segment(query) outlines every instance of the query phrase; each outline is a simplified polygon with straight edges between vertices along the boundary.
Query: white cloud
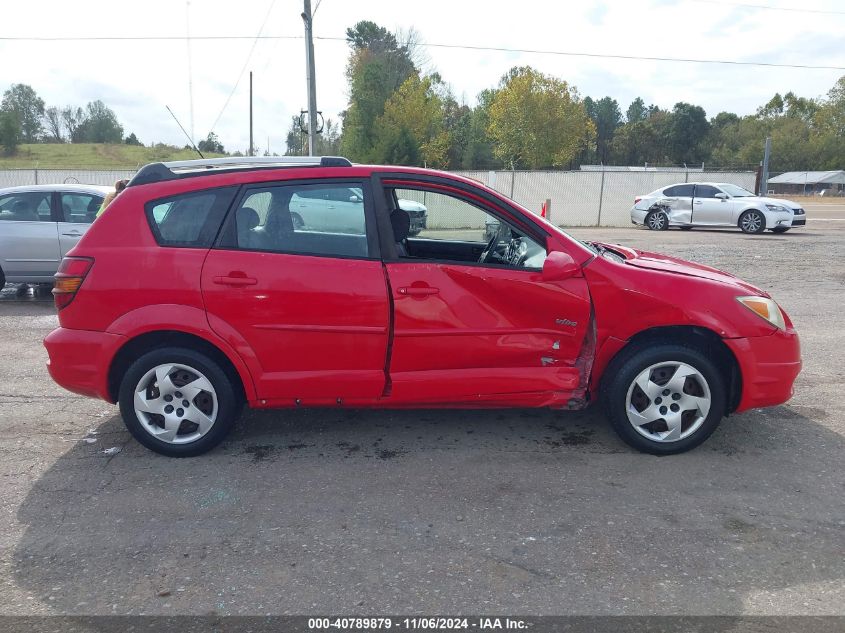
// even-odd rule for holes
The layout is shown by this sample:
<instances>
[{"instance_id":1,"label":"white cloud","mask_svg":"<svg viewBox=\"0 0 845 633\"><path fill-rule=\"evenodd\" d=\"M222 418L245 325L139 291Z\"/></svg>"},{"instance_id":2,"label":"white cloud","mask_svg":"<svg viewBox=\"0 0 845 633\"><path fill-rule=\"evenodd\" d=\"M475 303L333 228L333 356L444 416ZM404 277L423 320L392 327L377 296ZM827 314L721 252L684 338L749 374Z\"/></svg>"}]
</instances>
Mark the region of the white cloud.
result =
<instances>
[{"instance_id":1,"label":"white cloud","mask_svg":"<svg viewBox=\"0 0 845 633\"><path fill-rule=\"evenodd\" d=\"M341 37L357 20L368 19L392 29L415 27L425 42L627 55L766 61L845 66L841 37L845 16L760 10L687 0L672 3L644 0L573 3L544 0L523 3L443 0L420 2L373 0L322 0L314 22L316 36ZM614 96L623 110L637 96L666 108L681 100L702 105L710 116L724 110L750 114L776 92L792 90L803 96L822 96L844 72L592 58L438 48L428 48L431 69L437 69L458 95L473 103L478 92L495 84L511 66L528 64L575 84L583 96ZM169 105L187 128L191 125L186 41L124 41L108 42L0 42L0 89L14 82L29 83L51 105L79 104L100 98L115 110L127 131L133 131L145 142L161 141L182 145L185 139L163 106ZM89 0L72 3L44 0L38 3L14 3L5 8L6 36L185 36L187 23L184 1L149 0L143 4L121 0ZM247 68L255 73L255 144L281 152L288 121L306 105L303 40L259 40ZM193 76L193 128L201 139L216 120L249 54L253 40L194 40L191 45ZM193 0L190 9L192 35L256 35L272 0ZM319 108L333 119L347 106L347 92L344 71L349 50L343 41L315 41ZM244 149L248 144L248 80L246 72L215 129L228 149ZM301 1L277 0L264 31L265 35L302 35ZM818 0L810 8L839 10L839 2Z\"/></svg>"}]
</instances>

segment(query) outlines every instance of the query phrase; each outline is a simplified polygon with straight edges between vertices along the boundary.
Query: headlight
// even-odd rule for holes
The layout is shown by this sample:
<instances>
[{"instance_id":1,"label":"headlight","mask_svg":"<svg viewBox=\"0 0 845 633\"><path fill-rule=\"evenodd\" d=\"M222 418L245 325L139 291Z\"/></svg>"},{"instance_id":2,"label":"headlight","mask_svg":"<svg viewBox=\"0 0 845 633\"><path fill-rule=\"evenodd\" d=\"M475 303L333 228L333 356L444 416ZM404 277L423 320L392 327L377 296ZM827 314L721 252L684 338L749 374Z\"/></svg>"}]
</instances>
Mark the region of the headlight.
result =
<instances>
[{"instance_id":1,"label":"headlight","mask_svg":"<svg viewBox=\"0 0 845 633\"><path fill-rule=\"evenodd\" d=\"M767 209L774 212L786 212L789 210L788 209L780 205L772 204L766 204Z\"/></svg>"},{"instance_id":2,"label":"headlight","mask_svg":"<svg viewBox=\"0 0 845 633\"><path fill-rule=\"evenodd\" d=\"M736 298L740 303L779 329L785 330L785 323L783 315L778 305L771 299L758 296L742 296Z\"/></svg>"}]
</instances>

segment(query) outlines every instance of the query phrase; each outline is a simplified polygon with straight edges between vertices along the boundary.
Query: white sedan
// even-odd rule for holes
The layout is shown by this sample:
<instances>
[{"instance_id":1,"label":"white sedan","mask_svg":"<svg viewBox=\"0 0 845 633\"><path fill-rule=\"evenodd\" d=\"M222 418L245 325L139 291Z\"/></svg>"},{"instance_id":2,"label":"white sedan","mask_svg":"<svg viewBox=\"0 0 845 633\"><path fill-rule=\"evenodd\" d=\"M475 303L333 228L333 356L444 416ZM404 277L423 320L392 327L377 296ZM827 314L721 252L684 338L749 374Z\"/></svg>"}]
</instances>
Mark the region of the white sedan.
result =
<instances>
[{"instance_id":1,"label":"white sedan","mask_svg":"<svg viewBox=\"0 0 845 633\"><path fill-rule=\"evenodd\" d=\"M794 227L806 225L806 214L799 204L788 200L761 197L734 184L703 182L699 183L682 183L665 187L643 196L635 198L635 203L630 212L632 223L645 226L653 230L662 230L675 226L685 229L696 227L739 227L744 233L761 233L767 229L777 233L783 233Z\"/></svg>"}]
</instances>

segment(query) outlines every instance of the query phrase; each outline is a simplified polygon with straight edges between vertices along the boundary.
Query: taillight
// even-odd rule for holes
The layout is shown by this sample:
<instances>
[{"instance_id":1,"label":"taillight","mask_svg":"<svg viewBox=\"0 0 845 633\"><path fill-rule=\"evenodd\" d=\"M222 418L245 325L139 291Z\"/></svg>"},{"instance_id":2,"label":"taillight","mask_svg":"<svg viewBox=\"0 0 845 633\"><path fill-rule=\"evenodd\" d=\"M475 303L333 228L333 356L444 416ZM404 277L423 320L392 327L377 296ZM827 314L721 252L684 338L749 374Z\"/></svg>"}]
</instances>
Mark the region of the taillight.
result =
<instances>
[{"instance_id":1,"label":"taillight","mask_svg":"<svg viewBox=\"0 0 845 633\"><path fill-rule=\"evenodd\" d=\"M642 197L635 197L634 202L635 204L639 203L642 199Z\"/></svg>"},{"instance_id":2,"label":"taillight","mask_svg":"<svg viewBox=\"0 0 845 633\"><path fill-rule=\"evenodd\" d=\"M57 272L54 277L55 279L53 291L54 299L57 309L61 309L70 304L94 262L93 258L81 257L64 257Z\"/></svg>"}]
</instances>

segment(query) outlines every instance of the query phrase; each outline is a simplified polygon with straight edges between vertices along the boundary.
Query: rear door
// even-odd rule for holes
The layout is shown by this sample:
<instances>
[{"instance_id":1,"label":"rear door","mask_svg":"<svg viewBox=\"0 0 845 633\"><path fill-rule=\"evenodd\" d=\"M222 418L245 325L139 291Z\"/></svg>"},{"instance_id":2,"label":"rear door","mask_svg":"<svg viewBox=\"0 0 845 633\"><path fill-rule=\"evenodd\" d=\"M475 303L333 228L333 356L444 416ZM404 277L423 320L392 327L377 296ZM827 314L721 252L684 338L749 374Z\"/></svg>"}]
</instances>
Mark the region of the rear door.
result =
<instances>
[{"instance_id":1,"label":"rear door","mask_svg":"<svg viewBox=\"0 0 845 633\"><path fill-rule=\"evenodd\" d=\"M719 189L711 185L697 184L695 188L693 206L693 215L695 224L708 225L730 225L732 216L734 204L732 200L717 198L716 195L723 192Z\"/></svg>"},{"instance_id":2,"label":"rear door","mask_svg":"<svg viewBox=\"0 0 845 633\"><path fill-rule=\"evenodd\" d=\"M394 307L394 334L390 360L391 398L398 402L445 404L532 404L566 401L582 381L578 361L586 335L590 328L591 303L585 279L577 277L558 282L544 282L541 271L547 252L544 234L530 233L509 223L497 208L487 204L482 197L425 182L385 181L389 198L409 198L416 191L425 191L430 223L425 239L406 239L407 256L386 260ZM483 234L488 213L499 220L497 237L488 244L478 240Z\"/></svg>"},{"instance_id":3,"label":"rear door","mask_svg":"<svg viewBox=\"0 0 845 633\"><path fill-rule=\"evenodd\" d=\"M263 184L245 188L227 219L217 246L208 253L202 273L202 290L211 327L235 346L251 367L259 397L270 405L313 405L374 400L385 390L385 364L388 344L389 306L386 282L376 238L367 236L373 225L370 183L343 181L323 181L316 185L312 182ZM302 199L312 200L308 224L295 223L292 217ZM340 217L330 197L345 197L348 206Z\"/></svg>"},{"instance_id":4,"label":"rear door","mask_svg":"<svg viewBox=\"0 0 845 633\"><path fill-rule=\"evenodd\" d=\"M61 258L56 219L52 206L52 191L35 191L16 192L0 196L0 264L8 281L33 282L52 282Z\"/></svg>"},{"instance_id":5,"label":"rear door","mask_svg":"<svg viewBox=\"0 0 845 633\"><path fill-rule=\"evenodd\" d=\"M63 258L71 248L72 249L87 230L96 217L97 212L105 196L92 193L82 192L57 192L59 214L60 212L58 228L60 251Z\"/></svg>"},{"instance_id":6,"label":"rear door","mask_svg":"<svg viewBox=\"0 0 845 633\"><path fill-rule=\"evenodd\" d=\"M686 224L693 222L693 200L694 184L678 184L663 190L663 195L665 198L665 203L669 208L669 218L673 223Z\"/></svg>"}]
</instances>

